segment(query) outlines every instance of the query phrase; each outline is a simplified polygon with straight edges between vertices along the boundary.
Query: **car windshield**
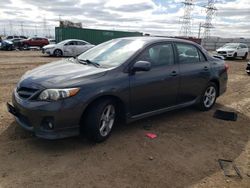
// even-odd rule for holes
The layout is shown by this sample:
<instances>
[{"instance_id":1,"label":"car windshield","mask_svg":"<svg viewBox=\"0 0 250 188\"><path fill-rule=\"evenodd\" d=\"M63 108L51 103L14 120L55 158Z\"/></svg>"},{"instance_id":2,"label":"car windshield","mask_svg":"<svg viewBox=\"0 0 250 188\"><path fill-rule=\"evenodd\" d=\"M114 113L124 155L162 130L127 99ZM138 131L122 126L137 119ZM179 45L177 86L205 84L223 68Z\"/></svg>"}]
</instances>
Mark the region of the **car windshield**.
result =
<instances>
[{"instance_id":1,"label":"car windshield","mask_svg":"<svg viewBox=\"0 0 250 188\"><path fill-rule=\"evenodd\" d=\"M116 67L120 65L126 61L128 59L137 51L143 46L145 42L139 39L116 39L101 44L89 50L82 54L77 58L80 60L88 60L92 62L98 63L100 66L105 67Z\"/></svg>"},{"instance_id":2,"label":"car windshield","mask_svg":"<svg viewBox=\"0 0 250 188\"><path fill-rule=\"evenodd\" d=\"M223 48L228 49L236 49L238 46L238 44L226 44L228 45L224 45Z\"/></svg>"}]
</instances>

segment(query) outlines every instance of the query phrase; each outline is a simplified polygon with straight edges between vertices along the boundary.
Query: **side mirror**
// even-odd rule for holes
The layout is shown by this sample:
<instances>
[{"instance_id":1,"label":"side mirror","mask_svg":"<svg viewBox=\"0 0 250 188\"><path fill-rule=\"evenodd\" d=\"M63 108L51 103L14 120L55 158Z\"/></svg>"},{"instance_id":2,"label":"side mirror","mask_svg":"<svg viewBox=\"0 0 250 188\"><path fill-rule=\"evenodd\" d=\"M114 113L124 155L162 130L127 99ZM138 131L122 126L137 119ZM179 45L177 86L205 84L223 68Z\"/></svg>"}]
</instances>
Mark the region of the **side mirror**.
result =
<instances>
[{"instance_id":1,"label":"side mirror","mask_svg":"<svg viewBox=\"0 0 250 188\"><path fill-rule=\"evenodd\" d=\"M133 72L144 71L149 71L151 68L151 63L147 61L138 61L133 65L132 70Z\"/></svg>"}]
</instances>

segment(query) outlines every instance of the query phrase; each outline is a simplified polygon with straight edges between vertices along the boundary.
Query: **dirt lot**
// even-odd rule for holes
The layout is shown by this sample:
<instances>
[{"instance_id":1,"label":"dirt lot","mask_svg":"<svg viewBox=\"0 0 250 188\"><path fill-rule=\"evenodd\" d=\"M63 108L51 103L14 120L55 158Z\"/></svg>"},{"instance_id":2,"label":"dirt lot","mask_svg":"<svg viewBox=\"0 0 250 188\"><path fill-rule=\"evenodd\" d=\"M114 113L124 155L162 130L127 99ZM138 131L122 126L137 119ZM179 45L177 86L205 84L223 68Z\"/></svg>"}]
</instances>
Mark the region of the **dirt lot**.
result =
<instances>
[{"instance_id":1,"label":"dirt lot","mask_svg":"<svg viewBox=\"0 0 250 188\"><path fill-rule=\"evenodd\" d=\"M16 124L12 116L7 113L5 103L11 99L11 93L22 74L26 71L42 64L47 63L57 59L42 56L40 52L0 52L0 187L103 187L204 187L250 187L250 143L249 139L250 131L250 78L245 72L246 60L227 61L230 67L229 72L229 82L227 92L219 98L214 109L208 112L200 112L193 108L188 108L146 119L129 124L116 127L112 135L105 143L93 144L84 139L78 138L72 138L54 141L49 141L37 138L25 131ZM220 158L234 160L241 172L243 179L225 177L217 162ZM215 109L229 109L240 113L237 122L229 122L212 118ZM159 136L155 139L151 140L144 136L146 132L153 132ZM153 127L148 131L144 129L144 125Z\"/></svg>"}]
</instances>

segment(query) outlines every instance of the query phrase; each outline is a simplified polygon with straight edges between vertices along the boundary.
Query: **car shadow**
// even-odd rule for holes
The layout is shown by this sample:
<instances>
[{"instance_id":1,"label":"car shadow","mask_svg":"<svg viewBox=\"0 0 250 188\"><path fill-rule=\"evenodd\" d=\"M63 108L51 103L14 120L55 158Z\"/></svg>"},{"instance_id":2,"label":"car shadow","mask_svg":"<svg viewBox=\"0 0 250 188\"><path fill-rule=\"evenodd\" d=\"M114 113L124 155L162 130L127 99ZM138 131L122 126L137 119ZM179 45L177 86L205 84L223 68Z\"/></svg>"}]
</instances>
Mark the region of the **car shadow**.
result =
<instances>
[{"instance_id":1,"label":"car shadow","mask_svg":"<svg viewBox=\"0 0 250 188\"><path fill-rule=\"evenodd\" d=\"M8 167L14 166L13 170L23 168L25 159L32 167L27 166L26 173L38 168L45 177L50 176L50 172L46 173L50 165L55 168L63 169L67 176L61 183L78 173L80 174L85 170L85 176L89 177L94 173L94 177L90 177L92 183L97 186L103 181L113 186L119 186L121 182L129 182L128 185L142 187L146 185L154 187L186 187L198 183L204 179L220 171L219 165L217 160L221 158L225 159L234 160L240 156L244 151L249 138L250 129L249 126L249 118L238 112L238 120L235 122L225 121L213 118L213 113L218 109L236 111L221 104L216 104L212 110L207 112L201 112L192 107L166 113L134 122L126 125L122 124L116 127L113 132L111 137L104 143L96 144L88 141L84 138L76 137L65 139L50 141L34 137L31 133L24 131L14 122L1 134L1 143L8 141L8 145L7 150L14 150L17 152L12 153L0 151L4 153L3 157L10 155L15 155L5 160L6 165L4 169ZM144 135L149 132L157 135L156 139L149 139ZM79 176L76 181L85 182L90 181ZM101 174L105 172L105 178L101 178ZM51 176L55 175L55 172L51 171ZM46 186L46 179L43 184ZM244 169L240 169L244 173Z\"/></svg>"}]
</instances>

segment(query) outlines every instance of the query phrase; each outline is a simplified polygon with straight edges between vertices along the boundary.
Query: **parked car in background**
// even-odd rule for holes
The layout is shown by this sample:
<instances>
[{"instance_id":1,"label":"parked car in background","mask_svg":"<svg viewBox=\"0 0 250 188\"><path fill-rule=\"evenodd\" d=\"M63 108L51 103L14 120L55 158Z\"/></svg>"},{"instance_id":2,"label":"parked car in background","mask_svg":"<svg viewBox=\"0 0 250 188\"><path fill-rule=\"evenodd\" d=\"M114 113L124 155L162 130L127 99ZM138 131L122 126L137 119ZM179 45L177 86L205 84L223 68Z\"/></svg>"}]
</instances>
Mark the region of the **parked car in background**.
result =
<instances>
[{"instance_id":1,"label":"parked car in background","mask_svg":"<svg viewBox=\"0 0 250 188\"><path fill-rule=\"evenodd\" d=\"M8 40L21 38L22 39L27 39L27 37L23 36L11 35L12 36L8 36L4 39Z\"/></svg>"},{"instance_id":2,"label":"parked car in background","mask_svg":"<svg viewBox=\"0 0 250 188\"><path fill-rule=\"evenodd\" d=\"M19 49L22 47L22 43L20 42L24 39L22 38L13 38L15 39L10 39L11 42L13 42L14 48Z\"/></svg>"},{"instance_id":3,"label":"parked car in background","mask_svg":"<svg viewBox=\"0 0 250 188\"><path fill-rule=\"evenodd\" d=\"M207 51L197 44L189 41L178 39L154 37L129 37L111 40L93 47L76 58L70 58L44 65L27 72L18 83L13 95L12 104L7 103L8 111L15 116L18 123L24 128L33 132L39 137L53 139L78 135L82 132L97 143L107 139L120 116L129 122L168 111L194 105L203 111L210 110L216 102L216 98L226 91L227 83L227 71L228 67L223 60L210 56Z\"/></svg>"},{"instance_id":4,"label":"parked car in background","mask_svg":"<svg viewBox=\"0 0 250 188\"><path fill-rule=\"evenodd\" d=\"M37 37L33 37L31 38L30 38L20 41L21 42L21 46L24 48L28 49L30 47L42 47L49 44L49 42L47 38Z\"/></svg>"},{"instance_id":5,"label":"parked car in background","mask_svg":"<svg viewBox=\"0 0 250 188\"><path fill-rule=\"evenodd\" d=\"M60 42L56 44L51 44L47 45L42 48L42 53L47 54L53 56L75 56L79 55L84 52L93 47L95 46L85 41L76 39L68 39L70 40L65 40Z\"/></svg>"},{"instance_id":6,"label":"parked car in background","mask_svg":"<svg viewBox=\"0 0 250 188\"><path fill-rule=\"evenodd\" d=\"M249 76L250 74L250 60L247 64L246 71Z\"/></svg>"},{"instance_id":7,"label":"parked car in background","mask_svg":"<svg viewBox=\"0 0 250 188\"><path fill-rule=\"evenodd\" d=\"M1 50L5 50L10 51L14 49L14 45L12 41L8 40L0 40L0 48Z\"/></svg>"},{"instance_id":8,"label":"parked car in background","mask_svg":"<svg viewBox=\"0 0 250 188\"><path fill-rule=\"evenodd\" d=\"M56 40L54 39L47 39L49 40L49 44L56 44Z\"/></svg>"},{"instance_id":9,"label":"parked car in background","mask_svg":"<svg viewBox=\"0 0 250 188\"><path fill-rule=\"evenodd\" d=\"M243 57L241 58L246 59L248 55L249 50L247 45L242 43L228 43L226 44L222 47L216 50L218 54L224 56L225 58L232 57L234 58L239 57Z\"/></svg>"}]
</instances>

